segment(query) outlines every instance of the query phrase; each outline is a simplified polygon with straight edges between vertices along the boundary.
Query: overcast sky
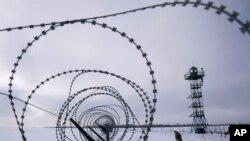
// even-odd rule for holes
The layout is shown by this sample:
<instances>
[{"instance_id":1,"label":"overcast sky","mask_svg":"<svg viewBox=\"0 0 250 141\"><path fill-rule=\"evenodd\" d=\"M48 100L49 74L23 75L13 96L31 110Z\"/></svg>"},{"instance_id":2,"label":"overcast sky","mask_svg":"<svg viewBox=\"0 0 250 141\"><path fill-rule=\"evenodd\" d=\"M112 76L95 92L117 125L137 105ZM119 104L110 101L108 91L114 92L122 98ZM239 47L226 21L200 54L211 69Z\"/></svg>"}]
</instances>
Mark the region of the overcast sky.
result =
<instances>
[{"instance_id":1,"label":"overcast sky","mask_svg":"<svg viewBox=\"0 0 250 141\"><path fill-rule=\"evenodd\" d=\"M189 82L184 79L184 75L192 65L205 70L204 86L202 87L205 109L205 113L208 123L250 123L250 62L250 35L240 33L238 24L229 22L226 16L222 15L218 16L213 10L206 11L202 6L197 8L177 6L160 8L104 19L96 20L100 23L105 23L125 33L134 39L136 43L140 44L152 63L152 67L155 71L158 92L155 119L154 123L174 124L179 123L191 123L193 119L188 117L193 111L187 108L191 103L191 99L186 99L190 94ZM153 98L151 80L146 63L134 46L118 34L103 28L87 24L75 24L61 27L37 41L24 57L19 66L14 83L14 96L24 99L39 82L54 74L71 69L101 69L121 75L137 83L147 92L151 99ZM35 0L31 1L4 0L0 1L0 28L13 27L21 25L26 25L91 17L118 12L149 5L165 2L161 0L129 0L123 1L107 0L103 1L91 0L64 1ZM37 28L35 29L0 33L0 91L7 93L10 72L17 57L28 42L32 41L34 36L38 36L43 29ZM56 113L67 97L70 81L75 76L71 75L56 80L46 85L34 95L30 102ZM80 78L73 92L91 86L101 86L108 85L113 86L120 92L139 118L144 118L143 105L138 96L127 86L121 82L111 77L89 74ZM54 126L57 118L47 113L28 107L25 123L28 126ZM244 22L250 18L250 0L215 0L215 5L225 4L230 12L234 10L240 12L240 17ZM13 114L11 110L8 98L0 95L0 127L16 126ZM95 99L101 103L110 103L105 99ZM16 102L18 111L23 104Z\"/></svg>"}]
</instances>

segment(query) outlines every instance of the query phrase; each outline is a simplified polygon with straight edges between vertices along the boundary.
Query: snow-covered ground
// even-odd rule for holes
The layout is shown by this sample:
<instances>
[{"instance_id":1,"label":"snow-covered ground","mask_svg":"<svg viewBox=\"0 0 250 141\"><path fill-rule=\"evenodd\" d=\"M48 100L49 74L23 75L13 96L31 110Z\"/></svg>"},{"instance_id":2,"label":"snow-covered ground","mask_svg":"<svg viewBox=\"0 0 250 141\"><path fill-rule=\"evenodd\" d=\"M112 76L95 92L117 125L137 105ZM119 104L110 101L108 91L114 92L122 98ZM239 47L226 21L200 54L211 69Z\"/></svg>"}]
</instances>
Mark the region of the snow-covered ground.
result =
<instances>
[{"instance_id":1,"label":"snow-covered ground","mask_svg":"<svg viewBox=\"0 0 250 141\"><path fill-rule=\"evenodd\" d=\"M186 133L182 133L181 131L183 141L229 141L229 136L222 136L218 134L202 134ZM176 141L174 135L174 133L172 132L169 132L165 133L154 133L150 134L150 141Z\"/></svg>"},{"instance_id":2,"label":"snow-covered ground","mask_svg":"<svg viewBox=\"0 0 250 141\"><path fill-rule=\"evenodd\" d=\"M43 128L30 128L26 130L26 135L28 139L28 141L56 141L55 134L55 129ZM197 134L185 132L181 132L183 140L184 141L229 141L229 136L222 136L219 134ZM161 129L153 129L149 136L149 141L175 141L174 132L169 130ZM21 138L20 134L16 128L0 128L0 141L22 141Z\"/></svg>"}]
</instances>

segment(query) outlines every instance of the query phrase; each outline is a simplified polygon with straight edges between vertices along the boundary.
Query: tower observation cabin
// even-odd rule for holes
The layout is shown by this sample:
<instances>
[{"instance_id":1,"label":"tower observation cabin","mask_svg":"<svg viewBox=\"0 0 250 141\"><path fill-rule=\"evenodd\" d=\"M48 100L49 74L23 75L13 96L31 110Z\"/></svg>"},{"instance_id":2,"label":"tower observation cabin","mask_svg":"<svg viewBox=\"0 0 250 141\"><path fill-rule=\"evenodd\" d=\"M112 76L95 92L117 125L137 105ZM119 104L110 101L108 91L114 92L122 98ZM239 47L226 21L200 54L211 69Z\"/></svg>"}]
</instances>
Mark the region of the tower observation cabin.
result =
<instances>
[{"instance_id":1,"label":"tower observation cabin","mask_svg":"<svg viewBox=\"0 0 250 141\"><path fill-rule=\"evenodd\" d=\"M191 108L193 109L193 113L188 117L193 117L192 130L194 130L196 134L197 133L206 133L207 131L207 124L208 124L205 117L203 101L202 95L202 91L201 87L203 86L203 77L206 75L202 67L199 71L196 67L192 66L189 70L184 76L185 80L189 80L190 81L191 95L187 97L190 98L192 100L192 104L187 108Z\"/></svg>"}]
</instances>

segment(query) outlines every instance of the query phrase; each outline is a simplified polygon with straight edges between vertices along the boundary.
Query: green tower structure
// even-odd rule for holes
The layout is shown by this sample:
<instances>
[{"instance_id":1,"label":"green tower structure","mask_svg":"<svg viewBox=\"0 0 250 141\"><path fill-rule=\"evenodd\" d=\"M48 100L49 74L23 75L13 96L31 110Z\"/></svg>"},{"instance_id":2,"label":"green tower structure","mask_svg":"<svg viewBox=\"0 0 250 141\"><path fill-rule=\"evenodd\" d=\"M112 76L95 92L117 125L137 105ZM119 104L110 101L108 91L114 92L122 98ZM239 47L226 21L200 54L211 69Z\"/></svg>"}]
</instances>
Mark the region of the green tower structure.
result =
<instances>
[{"instance_id":1,"label":"green tower structure","mask_svg":"<svg viewBox=\"0 0 250 141\"><path fill-rule=\"evenodd\" d=\"M191 108L193 109L193 113L190 116L188 116L193 118L192 129L193 131L194 129L195 133L207 133L207 124L208 124L205 117L204 108L203 102L202 91L201 87L203 86L203 77L206 75L202 67L199 71L196 67L192 66L189 70L184 76L185 80L189 80L190 81L191 95L187 97L190 98L192 100L192 104L187 108Z\"/></svg>"}]
</instances>

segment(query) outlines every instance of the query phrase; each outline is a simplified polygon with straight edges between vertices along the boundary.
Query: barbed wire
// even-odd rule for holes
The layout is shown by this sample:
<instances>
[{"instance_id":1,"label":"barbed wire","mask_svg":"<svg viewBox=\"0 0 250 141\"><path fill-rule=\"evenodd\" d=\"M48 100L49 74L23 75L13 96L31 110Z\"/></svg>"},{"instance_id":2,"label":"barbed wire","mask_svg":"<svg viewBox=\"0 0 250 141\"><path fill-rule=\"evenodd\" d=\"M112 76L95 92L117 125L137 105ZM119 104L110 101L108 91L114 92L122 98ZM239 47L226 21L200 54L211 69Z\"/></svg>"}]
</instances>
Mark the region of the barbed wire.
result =
<instances>
[{"instance_id":1,"label":"barbed wire","mask_svg":"<svg viewBox=\"0 0 250 141\"><path fill-rule=\"evenodd\" d=\"M143 103L144 103L146 115L146 119L145 122L152 126L154 113L156 111L155 109L156 101L157 103L156 94L157 92L155 84L156 84L156 81L154 77L154 71L152 70L151 63L147 57L147 54L142 50L141 46L136 43L135 42L133 38L127 36L125 32L123 32L119 31L116 27L111 27L109 26L105 23L98 23L95 21L88 21L84 20L80 22L83 24L87 23L92 25L96 25L103 28L104 29L108 29L113 32L118 34L122 37L126 39L132 44L136 47L137 50L141 53L143 58L146 60L146 64L149 69L149 75L150 73L152 79L151 81L153 88L152 92L154 96L153 97L153 105L151 105L151 101L149 100L149 96L147 96L146 92L142 91L144 90L130 80L125 79L125 78L106 71L97 70L93 70L94 73L98 72L104 74L109 74L123 80L124 81L129 84L136 88L136 91L142 99ZM57 28L65 26L63 25L65 24L62 24L58 25L52 26L48 29L42 31L40 35L34 37L34 39L30 42L28 42L26 48L22 49L21 53L17 58L17 60L15 64L14 62L14 67L11 72L10 80L9 85L9 97L14 115L21 134L24 141L27 140L25 136L24 125L25 111L26 113L27 106L34 93L43 85L47 82L60 76L72 73L85 73L91 70L87 70L82 71L78 70L71 70L67 72L65 72L59 73L50 77L43 81L32 90L30 95L28 97L24 107L22 110L21 121L19 121L18 116L15 109L13 100L12 91L13 82L15 73L17 72L17 68L19 65L23 57L30 47L42 37L47 35L49 31L53 31ZM149 131L150 133L150 128L149 126L146 130L146 131L141 132L144 134L143 139L147 141L148 135ZM57 139L66 139L70 140L69 138L63 135L63 137ZM145 99L147 102L149 103L145 103ZM70 24L74 24L76 23L72 23Z\"/></svg>"},{"instance_id":2,"label":"barbed wire","mask_svg":"<svg viewBox=\"0 0 250 141\"><path fill-rule=\"evenodd\" d=\"M126 124L129 124L129 117L131 117L133 124L137 123L140 124L132 110L129 106L121 96L118 91L111 87L103 86L102 87L98 86L83 89L71 95L72 86L76 78L85 73L100 73L105 75L109 75L119 79L131 86L140 97L143 103L145 110L145 124L149 125L148 127L142 129L141 135L138 140L142 139L147 141L148 135L151 129L151 125L153 125L154 115L156 108L157 99L156 96L157 91L156 86L156 81L154 76L154 72L151 66L151 63L148 58L146 52L144 52L139 44L135 43L134 39L130 37L124 32L119 31L116 27L109 26L105 23L100 23L96 22L96 19L106 18L121 15L152 9L169 6L185 6L202 7L206 10L214 10L216 14L221 15L223 14L227 16L229 22L235 22L240 26L240 30L243 34L248 33L250 36L250 21L243 22L239 17L239 13L235 11L231 12L227 12L225 5L216 6L211 2L201 2L201 0L192 1L187 0L181 1L167 2L122 12L101 16L87 18L83 19L69 20L57 22L45 23L38 24L26 26L20 26L2 29L0 29L0 32L6 31L8 32L18 30L29 29L33 29L39 27L49 27L49 29L44 30L30 42L28 42L26 47L21 50L21 54L18 56L11 73L9 84L9 95L10 103L20 132L22 136L23 141L27 140L24 129L24 123L25 113L27 109L27 105L31 105L29 102L38 89L43 86L48 82L57 78L61 76L73 73L78 73L72 80L70 87L69 93L69 97L62 106L61 110L60 110L57 122L56 135L57 140L72 140L66 134L66 129L62 127L67 125L67 120L70 116L69 113L73 113L70 118L74 118L77 120L76 116L77 110L81 104L85 100L81 100L76 104L70 107L70 102L76 97L83 92L90 90L96 90L104 92L94 92L84 98L87 99L96 96L104 95L113 97L119 101L125 111ZM42 37L47 35L51 31L53 31L57 28L62 27L66 25L72 25L78 23L96 25L104 29L108 29L113 32L118 34L122 37L126 39L140 52L142 56L145 60L151 77L151 81L153 88L152 92L153 94L152 103L146 92L138 85L134 82L126 78L107 71L97 70L71 70L62 72L47 78L36 86L31 92L25 102L25 106L22 110L22 114L19 119L15 108L13 92L13 80L22 59L27 52L30 47ZM103 112L101 115L105 115L110 119L117 121L117 119L107 112ZM77 138L75 133L71 127L71 131L75 139L83 140L85 138L80 135L80 138ZM123 140L127 131L126 127L122 135L118 140ZM134 127L132 133L128 140L133 140L135 129ZM114 138L117 133L118 132L114 132L111 138ZM101 110L97 109L93 108L96 110ZM87 111L89 112L93 110Z\"/></svg>"},{"instance_id":3,"label":"barbed wire","mask_svg":"<svg viewBox=\"0 0 250 141\"><path fill-rule=\"evenodd\" d=\"M175 7L176 6L183 6L183 7L188 6L192 6L195 8L202 7L206 10L209 11L214 10L215 13L219 15L225 15L230 23L236 22L240 27L240 30L243 34L248 33L250 36L250 23L248 19L245 23L244 21L239 18L239 13L236 11L231 12L227 11L226 6L224 5L217 6L212 2L202 2L201 0L191 1L190 0L180 1L177 0L173 2L166 2L149 6L139 8L121 12L106 15L100 16L91 17L87 18L77 19L62 21L46 23L35 24L23 26L12 27L0 29L0 32L6 31L11 32L9 31L28 29L32 29L40 27L42 28L48 26L62 25L66 24L70 24L83 21L84 20L94 20L106 18L114 17L118 16L147 10L152 9L159 8L163 8L167 6Z\"/></svg>"}]
</instances>

